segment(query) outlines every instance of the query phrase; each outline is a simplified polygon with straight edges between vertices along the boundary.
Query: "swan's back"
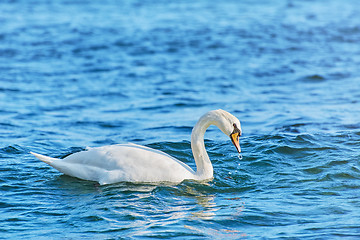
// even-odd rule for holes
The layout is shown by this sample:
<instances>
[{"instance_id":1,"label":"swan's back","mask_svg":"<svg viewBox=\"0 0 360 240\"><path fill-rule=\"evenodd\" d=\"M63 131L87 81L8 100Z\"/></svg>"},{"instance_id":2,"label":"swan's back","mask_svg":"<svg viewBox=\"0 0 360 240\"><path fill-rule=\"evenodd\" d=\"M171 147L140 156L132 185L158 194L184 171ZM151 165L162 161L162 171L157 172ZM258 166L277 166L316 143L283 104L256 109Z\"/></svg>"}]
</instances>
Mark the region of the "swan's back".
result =
<instances>
[{"instance_id":1,"label":"swan's back","mask_svg":"<svg viewBox=\"0 0 360 240\"><path fill-rule=\"evenodd\" d=\"M94 148L90 148L86 151L77 152L63 159L53 159L44 161L58 170L68 175L88 180L96 181L102 184L108 184L122 181L135 182L158 182L163 181L176 182L180 182L186 179L195 179L195 173L190 167L178 160L163 152L146 147L134 144L121 144Z\"/></svg>"}]
</instances>

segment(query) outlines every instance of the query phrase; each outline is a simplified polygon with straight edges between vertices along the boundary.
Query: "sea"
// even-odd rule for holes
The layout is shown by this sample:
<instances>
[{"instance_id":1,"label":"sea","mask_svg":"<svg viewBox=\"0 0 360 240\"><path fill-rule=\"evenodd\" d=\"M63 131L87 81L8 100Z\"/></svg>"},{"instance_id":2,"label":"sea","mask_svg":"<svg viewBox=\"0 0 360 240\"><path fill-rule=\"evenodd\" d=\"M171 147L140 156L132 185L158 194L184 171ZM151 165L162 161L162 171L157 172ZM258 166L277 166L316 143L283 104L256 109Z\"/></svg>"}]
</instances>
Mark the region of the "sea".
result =
<instances>
[{"instance_id":1,"label":"sea","mask_svg":"<svg viewBox=\"0 0 360 240\"><path fill-rule=\"evenodd\" d=\"M2 0L0 7L0 239L360 239L360 8L357 0L225 0L221 1L199 0L71 0ZM205 135L205 144L214 168L214 179L205 182L187 181L180 183L140 183L122 182L104 185L67 176L34 158L30 151L58 158L93 147L123 143L136 143L163 151L196 169L190 146L192 127L203 114L213 109L225 109L240 119L243 134L240 139L242 151L240 157L228 137L215 127L210 127Z\"/></svg>"}]
</instances>

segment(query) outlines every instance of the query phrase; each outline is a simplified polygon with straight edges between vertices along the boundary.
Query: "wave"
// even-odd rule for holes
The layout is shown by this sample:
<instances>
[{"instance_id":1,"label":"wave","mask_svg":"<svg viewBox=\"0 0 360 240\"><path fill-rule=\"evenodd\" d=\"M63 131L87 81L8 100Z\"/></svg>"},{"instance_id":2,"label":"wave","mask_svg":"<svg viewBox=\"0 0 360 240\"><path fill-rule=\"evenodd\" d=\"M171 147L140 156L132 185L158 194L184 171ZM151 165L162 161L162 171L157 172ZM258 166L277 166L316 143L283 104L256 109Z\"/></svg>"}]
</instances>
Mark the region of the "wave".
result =
<instances>
[{"instance_id":1,"label":"wave","mask_svg":"<svg viewBox=\"0 0 360 240\"><path fill-rule=\"evenodd\" d=\"M13 155L23 154L29 152L26 149L18 145L11 145L1 148L0 149L0 153L8 154Z\"/></svg>"}]
</instances>

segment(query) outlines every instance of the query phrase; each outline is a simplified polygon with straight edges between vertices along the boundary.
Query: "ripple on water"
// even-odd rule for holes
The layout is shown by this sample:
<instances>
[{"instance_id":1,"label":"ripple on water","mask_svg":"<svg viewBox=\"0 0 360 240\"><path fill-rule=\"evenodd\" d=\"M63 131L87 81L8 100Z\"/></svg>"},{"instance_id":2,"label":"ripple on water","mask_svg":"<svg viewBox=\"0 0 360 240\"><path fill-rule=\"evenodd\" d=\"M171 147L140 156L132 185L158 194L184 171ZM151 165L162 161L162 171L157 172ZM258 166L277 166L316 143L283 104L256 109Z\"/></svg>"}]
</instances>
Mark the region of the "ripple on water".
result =
<instances>
[{"instance_id":1,"label":"ripple on water","mask_svg":"<svg viewBox=\"0 0 360 240\"><path fill-rule=\"evenodd\" d=\"M84 1L36 1L1 1L0 54L0 222L2 237L11 239L36 238L52 239L71 238L78 239L141 238L270 239L286 238L303 239L348 237L354 240L359 234L359 220L360 138L359 112L360 91L358 82L360 29L358 25L360 13L355 0L292 1L286 4L281 1L204 1L180 1L163 3L156 1ZM207 130L205 143L214 167L214 180L205 182L184 181L180 184L142 184L120 183L102 186L96 183L65 176L28 154L29 150L60 158L92 146L129 142L140 143L166 152L195 168L189 141L192 127L201 113L223 107L242 120L244 134L241 139L243 159L238 159L230 140L217 130Z\"/></svg>"}]
</instances>

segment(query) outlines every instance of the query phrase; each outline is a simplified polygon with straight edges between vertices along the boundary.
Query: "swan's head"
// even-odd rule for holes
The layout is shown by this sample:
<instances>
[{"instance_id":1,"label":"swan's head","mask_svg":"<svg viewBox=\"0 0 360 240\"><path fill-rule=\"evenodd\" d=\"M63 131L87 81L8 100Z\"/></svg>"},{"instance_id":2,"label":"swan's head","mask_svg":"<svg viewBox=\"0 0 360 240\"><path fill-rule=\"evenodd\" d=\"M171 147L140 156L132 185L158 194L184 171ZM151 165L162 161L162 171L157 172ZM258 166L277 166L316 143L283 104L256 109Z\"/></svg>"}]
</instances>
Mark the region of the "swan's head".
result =
<instances>
[{"instance_id":1,"label":"swan's head","mask_svg":"<svg viewBox=\"0 0 360 240\"><path fill-rule=\"evenodd\" d=\"M240 121L234 116L231 114L221 109L213 111L210 112L215 116L215 125L219 127L219 128L224 134L228 135L239 153L241 152L241 148L239 142L239 138L242 134Z\"/></svg>"}]
</instances>

